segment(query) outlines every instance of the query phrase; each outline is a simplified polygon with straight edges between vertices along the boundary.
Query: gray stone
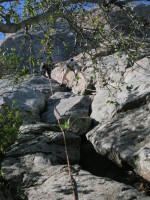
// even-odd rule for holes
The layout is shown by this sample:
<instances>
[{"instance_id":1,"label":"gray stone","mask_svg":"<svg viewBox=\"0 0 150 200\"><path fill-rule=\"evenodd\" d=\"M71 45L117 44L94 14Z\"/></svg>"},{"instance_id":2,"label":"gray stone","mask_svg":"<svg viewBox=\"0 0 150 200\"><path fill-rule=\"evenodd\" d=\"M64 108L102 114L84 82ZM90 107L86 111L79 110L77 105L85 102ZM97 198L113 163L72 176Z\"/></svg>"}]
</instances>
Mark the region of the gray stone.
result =
<instances>
[{"instance_id":1,"label":"gray stone","mask_svg":"<svg viewBox=\"0 0 150 200\"><path fill-rule=\"evenodd\" d=\"M75 134L81 136L81 135L85 135L90 129L92 120L90 117L78 117L78 118L73 121L73 122L69 124L69 127L67 131Z\"/></svg>"},{"instance_id":2,"label":"gray stone","mask_svg":"<svg viewBox=\"0 0 150 200\"><path fill-rule=\"evenodd\" d=\"M92 112L90 117L96 121L102 124L105 121L111 118L116 111L116 108L115 104L112 103L112 104L106 102L110 99L111 100L109 97L109 91L105 89L101 89L98 93L97 92L92 102Z\"/></svg>"},{"instance_id":3,"label":"gray stone","mask_svg":"<svg viewBox=\"0 0 150 200\"><path fill-rule=\"evenodd\" d=\"M30 122L30 123L33 122L40 121L40 112L42 112L44 110L45 106L45 99L44 95L40 92L26 87L23 87L14 92L11 92L6 94L1 97L3 100L2 105L7 105L11 106L14 100L20 111L21 115L21 117L25 123Z\"/></svg>"},{"instance_id":4,"label":"gray stone","mask_svg":"<svg viewBox=\"0 0 150 200\"><path fill-rule=\"evenodd\" d=\"M42 116L43 121L46 123L56 123L57 121L57 120L54 114L54 109L55 107L58 113L57 116L60 121L63 122L69 120L70 123L79 117L87 117L89 114L89 112L91 101L89 98L90 97L82 96L72 95L68 97L69 96L65 96L65 97L60 99L60 98L56 96L58 94L56 93L55 92L55 96L49 99L48 103L47 110ZM59 96L62 93L58 93ZM71 94L69 93L67 94L69 95ZM64 93L66 94L68 93Z\"/></svg>"},{"instance_id":5,"label":"gray stone","mask_svg":"<svg viewBox=\"0 0 150 200\"><path fill-rule=\"evenodd\" d=\"M16 50L16 54L18 54L24 58L24 59L28 59L28 58L30 54L30 44L32 47L33 51L33 55L35 59L35 60L46 61L46 57L45 53L40 51L41 50L43 49L43 45L41 44L41 40L44 39L44 34L42 30L38 27L34 29L29 30L30 37L28 34L25 37L23 29L19 31L15 34L8 34L6 39L0 43L1 48L7 48L10 52L11 48L15 48ZM76 35L74 31L70 29L69 24L65 21L67 20L62 19L58 18L60 19L57 19L55 25L55 29L52 36L52 44L54 48L54 54L52 55L53 61L60 61L64 60L69 59L71 51L72 52L73 51L75 39L75 35ZM43 24L41 24L41 25L46 32L47 30L47 26ZM64 43L67 47L65 50ZM24 41L26 37L26 42ZM35 64L36 66L36 61Z\"/></svg>"},{"instance_id":6,"label":"gray stone","mask_svg":"<svg viewBox=\"0 0 150 200\"><path fill-rule=\"evenodd\" d=\"M44 76L35 76L30 79L29 80L27 83L28 87L30 87L35 90L39 90L40 92L46 96L46 98L50 97L52 94L51 95L50 83L47 77L46 79ZM53 80L51 80L52 87L53 93L54 93L59 90L59 84L57 83Z\"/></svg>"},{"instance_id":7,"label":"gray stone","mask_svg":"<svg viewBox=\"0 0 150 200\"><path fill-rule=\"evenodd\" d=\"M16 104L19 108L21 115L21 116L25 123L41 121L40 117L40 113L44 111L46 105L45 104L46 99L47 99L51 96L51 92L49 80L46 78L42 76L33 76L35 77L30 77L28 80L26 77L22 83L14 84L14 80L0 79L0 109L2 113L3 111L3 106L7 105L11 106L13 101L16 101ZM59 90L59 86L56 82L52 80L52 85L53 93L54 93Z\"/></svg>"},{"instance_id":8,"label":"gray stone","mask_svg":"<svg viewBox=\"0 0 150 200\"><path fill-rule=\"evenodd\" d=\"M54 131L59 132L59 131L58 127L55 126L50 124L46 124L41 122L39 122L35 124L30 124L21 126L19 130L20 134L20 136L26 134L26 136L29 132L29 134L33 134L37 135L42 133L44 131Z\"/></svg>"},{"instance_id":9,"label":"gray stone","mask_svg":"<svg viewBox=\"0 0 150 200\"><path fill-rule=\"evenodd\" d=\"M87 137L91 142L98 153L107 157L119 165L122 166L126 163L134 168L134 171L145 179L150 181L150 164L149 160L150 154L150 139L149 141L150 133L149 127L150 119L149 109L147 106L148 103L144 105L138 105L138 107L131 110L125 111L127 112L122 112L115 117L111 119L107 120L107 122L102 125L99 125L94 129L87 134Z\"/></svg>"},{"instance_id":10,"label":"gray stone","mask_svg":"<svg viewBox=\"0 0 150 200\"><path fill-rule=\"evenodd\" d=\"M77 166L73 167L71 167L71 169L73 180L74 188L75 186L76 199L89 200L101 199L102 200L121 200L129 200L133 199L140 200L147 200L150 198L147 198L142 195L136 190L129 186L110 180L111 179L97 177L88 173L88 172L82 170ZM73 193L71 188L70 179L68 175L68 170L66 166L51 166L47 171L43 181L40 185L33 185L33 186L28 188L28 187L24 188L25 193L29 200L39 200L41 199L48 200L52 199L53 200L63 199L68 200L73 199Z\"/></svg>"},{"instance_id":11,"label":"gray stone","mask_svg":"<svg viewBox=\"0 0 150 200\"><path fill-rule=\"evenodd\" d=\"M119 111L124 110L131 109L137 107L137 104L142 104L142 102L144 102L147 95L149 96L150 90L150 71L149 69L150 61L149 59L145 57L134 64L132 68L127 68L124 73L123 78L123 84L119 83L118 87L116 83L108 83L111 84L107 87L103 88L99 88L97 93L96 94L92 103L92 110L91 117L95 120L101 123L107 121L108 118L108 120Z\"/></svg>"},{"instance_id":12,"label":"gray stone","mask_svg":"<svg viewBox=\"0 0 150 200\"><path fill-rule=\"evenodd\" d=\"M21 134L17 143L11 146L8 150L5 158L2 164L2 170L4 178L8 181L12 183L14 187L22 186L31 187L34 183L43 181L47 175L45 174L50 167L51 166L61 164L66 164L66 157L63 137L62 133L58 132L50 131L51 127L53 129L50 125L46 126L48 125L38 123L38 124L22 126L20 130ZM71 164L78 163L80 158L80 138L76 135L69 133L65 134L66 139L69 158Z\"/></svg>"}]
</instances>

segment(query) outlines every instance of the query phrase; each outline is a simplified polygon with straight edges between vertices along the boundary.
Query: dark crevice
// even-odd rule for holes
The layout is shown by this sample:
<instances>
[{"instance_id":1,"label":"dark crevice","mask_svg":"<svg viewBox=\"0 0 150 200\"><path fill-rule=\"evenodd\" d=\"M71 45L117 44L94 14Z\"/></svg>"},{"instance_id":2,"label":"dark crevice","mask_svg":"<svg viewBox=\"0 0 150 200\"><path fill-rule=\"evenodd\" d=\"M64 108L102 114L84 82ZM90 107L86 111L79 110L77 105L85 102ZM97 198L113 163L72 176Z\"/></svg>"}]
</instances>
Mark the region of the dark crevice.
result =
<instances>
[{"instance_id":1,"label":"dark crevice","mask_svg":"<svg viewBox=\"0 0 150 200\"><path fill-rule=\"evenodd\" d=\"M118 182L123 183L127 185L129 185L135 188L141 192L148 196L150 196L150 183L139 176L134 172L133 168L126 163L122 163L124 164L122 168L118 166L107 158L98 154L95 150L92 144L87 140L85 136L82 136L81 141L81 148L80 152L81 154L80 163L79 163L82 169L87 171L94 175L101 177L106 177Z\"/></svg>"},{"instance_id":2,"label":"dark crevice","mask_svg":"<svg viewBox=\"0 0 150 200\"><path fill-rule=\"evenodd\" d=\"M146 104L150 97L150 93L149 93L139 96L134 95L136 96L130 100L129 101L124 103L124 104L119 107L118 106L117 113L124 112L129 111L127 110L132 110L136 108L138 108Z\"/></svg>"},{"instance_id":3,"label":"dark crevice","mask_svg":"<svg viewBox=\"0 0 150 200\"><path fill-rule=\"evenodd\" d=\"M43 112L44 114L47 110L48 106L48 100L45 100L45 107L39 114L42 122L42 118Z\"/></svg>"}]
</instances>

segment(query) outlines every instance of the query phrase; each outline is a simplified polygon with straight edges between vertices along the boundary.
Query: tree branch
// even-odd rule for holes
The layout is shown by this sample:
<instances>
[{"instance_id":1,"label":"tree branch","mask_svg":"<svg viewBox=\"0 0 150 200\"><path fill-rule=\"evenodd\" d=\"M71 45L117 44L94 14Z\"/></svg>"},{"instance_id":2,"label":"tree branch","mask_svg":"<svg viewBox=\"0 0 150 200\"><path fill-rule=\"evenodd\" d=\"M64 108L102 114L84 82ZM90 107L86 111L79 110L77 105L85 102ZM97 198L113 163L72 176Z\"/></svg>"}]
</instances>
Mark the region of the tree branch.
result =
<instances>
[{"instance_id":1,"label":"tree branch","mask_svg":"<svg viewBox=\"0 0 150 200\"><path fill-rule=\"evenodd\" d=\"M14 0L0 0L0 3L9 2L16 1Z\"/></svg>"},{"instance_id":2,"label":"tree branch","mask_svg":"<svg viewBox=\"0 0 150 200\"><path fill-rule=\"evenodd\" d=\"M25 25L30 25L35 23L39 23L38 22L48 18L49 16L53 14L59 9L59 5L57 4L52 4L54 5L50 6L46 12L38 15L34 17L28 18L27 20L23 20L23 21L17 24L13 23L5 23L5 24L1 22L0 23L0 32L7 33L14 33L21 29L25 28L27 26Z\"/></svg>"}]
</instances>

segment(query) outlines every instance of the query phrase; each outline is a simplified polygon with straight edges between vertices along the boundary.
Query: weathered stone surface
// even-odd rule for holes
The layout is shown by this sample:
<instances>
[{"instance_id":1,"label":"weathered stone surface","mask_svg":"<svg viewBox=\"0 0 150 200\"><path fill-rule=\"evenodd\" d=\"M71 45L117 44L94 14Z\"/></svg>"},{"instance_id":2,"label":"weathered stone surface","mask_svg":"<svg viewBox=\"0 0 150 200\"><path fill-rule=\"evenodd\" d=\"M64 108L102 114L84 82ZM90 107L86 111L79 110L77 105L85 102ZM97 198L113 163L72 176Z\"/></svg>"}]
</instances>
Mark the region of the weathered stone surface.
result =
<instances>
[{"instance_id":1,"label":"weathered stone surface","mask_svg":"<svg viewBox=\"0 0 150 200\"><path fill-rule=\"evenodd\" d=\"M110 84L114 87L108 86L108 88L99 88L97 93L96 94L92 103L92 110L91 117L97 121L101 123L107 121L107 119L109 119L118 111L130 109L137 107L137 104L141 104L146 100L144 100L148 94L149 96L150 88L150 71L149 69L150 61L149 59L145 57L134 64L132 68L127 68L124 74L123 79L123 84L120 83L118 87L116 83L112 83Z\"/></svg>"},{"instance_id":2,"label":"weathered stone surface","mask_svg":"<svg viewBox=\"0 0 150 200\"><path fill-rule=\"evenodd\" d=\"M89 117L78 117L78 118L73 121L73 122L68 125L70 125L68 130L67 131L75 134L80 136L85 134L90 130L92 119Z\"/></svg>"},{"instance_id":3,"label":"weathered stone surface","mask_svg":"<svg viewBox=\"0 0 150 200\"><path fill-rule=\"evenodd\" d=\"M58 112L58 116L59 120L63 122L68 120L71 122L73 122L76 118L83 117L88 117L91 101L89 97L83 96L71 95L71 93L64 93L66 94L60 93L55 93L55 95L51 98L49 99L47 107L47 111L42 115L42 118L45 123L56 123L57 121L57 120L54 114L54 107L56 107L56 109ZM63 98L60 98L60 96L62 97L62 95L64 96Z\"/></svg>"},{"instance_id":4,"label":"weathered stone surface","mask_svg":"<svg viewBox=\"0 0 150 200\"><path fill-rule=\"evenodd\" d=\"M17 106L18 106L21 113L21 116L25 123L30 122L30 123L33 122L40 121L40 112L44 110L45 106L45 99L44 95L40 92L26 87L21 87L23 88L19 89L15 92L10 93L12 92L6 94L1 97L3 101L2 104L3 105L7 105L11 106L13 102L14 101L15 101Z\"/></svg>"},{"instance_id":5,"label":"weathered stone surface","mask_svg":"<svg viewBox=\"0 0 150 200\"><path fill-rule=\"evenodd\" d=\"M73 178L73 182L75 186L76 195L78 199L87 200L92 200L96 199L107 200L105 199L114 200L129 200L133 199L140 200L148 200L148 198L147 198L142 195L137 191L131 187L111 180L106 178L100 178L92 175L87 172L82 170L77 166L75 167L71 167ZM68 170L66 166L53 166L48 169L46 173L45 177L43 177L43 180L40 185L35 185L29 188L24 188L26 196L27 196L29 200L38 200L42 199L46 200L53 199L53 200L64 199L68 200L73 199L73 195L68 174Z\"/></svg>"},{"instance_id":6,"label":"weathered stone surface","mask_svg":"<svg viewBox=\"0 0 150 200\"><path fill-rule=\"evenodd\" d=\"M122 165L125 163L133 167L136 172L141 176L150 182L150 164L149 160L150 154L150 143L149 139L150 135L149 125L150 121L149 106L149 101L147 105L136 108L119 114L114 118L109 120L101 126L99 125L93 130L87 134L88 141L90 140L97 152L102 155L106 155L110 159L117 163L117 164Z\"/></svg>"},{"instance_id":7,"label":"weathered stone surface","mask_svg":"<svg viewBox=\"0 0 150 200\"><path fill-rule=\"evenodd\" d=\"M42 183L45 178L46 174L45 174L49 167L55 165L62 164L66 164L66 157L64 145L63 136L61 132L55 132L49 130L53 130L53 126L39 123L37 124L22 126L20 130L21 131L21 135L17 144L12 145L6 154L6 158L4 160L2 164L2 170L4 178L12 183L17 187L21 185L28 187L31 186L38 181ZM70 163L74 164L79 162L80 157L80 138L75 135L70 133L66 133L66 140Z\"/></svg>"},{"instance_id":8,"label":"weathered stone surface","mask_svg":"<svg viewBox=\"0 0 150 200\"><path fill-rule=\"evenodd\" d=\"M25 79L24 82L14 85L13 80L1 79L0 82L0 103L1 113L2 111L2 106L7 105L11 106L14 99L16 101L16 105L20 108L21 116L25 123L32 122L41 121L40 117L40 113L44 111L45 107L45 102L47 98L51 96L51 92L49 80L46 78L42 76L33 76L35 77L30 77L30 79ZM52 80L52 85L53 93L55 93L55 91L59 91L59 84Z\"/></svg>"},{"instance_id":9,"label":"weathered stone surface","mask_svg":"<svg viewBox=\"0 0 150 200\"><path fill-rule=\"evenodd\" d=\"M131 166L132 166L135 171L146 180L150 181L150 171L149 154L150 150L149 137L149 110L150 88L150 78L149 80L150 72L149 68L150 64L150 60L147 58L143 58L135 63L132 68L127 68L124 74L124 84L120 85L121 91L115 91L115 89L110 89L114 96L111 99L110 95L110 91L105 89L101 89L96 95L92 103L92 112L91 117L100 123L96 128L87 134L87 137L92 143L97 152L108 157L110 159L120 165L126 163ZM109 100L115 103L105 103ZM117 106L115 104L117 101Z\"/></svg>"},{"instance_id":10,"label":"weathered stone surface","mask_svg":"<svg viewBox=\"0 0 150 200\"><path fill-rule=\"evenodd\" d=\"M39 28L29 30L31 37L28 35L26 35L26 42L21 42L24 41L24 31L22 30L19 31L15 34L8 34L6 40L1 42L0 45L2 49L7 47L9 51L12 47L16 49L16 54L20 54L23 58L28 58L30 53L30 45L32 45L33 51L33 55L35 59L38 59L46 61L46 57L44 52L40 52L41 49L43 49L43 44L42 46L41 41L44 37L43 30L38 27ZM52 57L54 61L60 61L68 59L70 56L70 54L73 50L75 38L75 33L74 31L70 29L69 24L63 19L58 19L55 24L55 31L53 32L52 39L52 44L54 47L54 53ZM43 29L47 31L47 27L43 24L42 25ZM67 46L67 49L65 49L64 44L68 45Z\"/></svg>"},{"instance_id":11,"label":"weathered stone surface","mask_svg":"<svg viewBox=\"0 0 150 200\"><path fill-rule=\"evenodd\" d=\"M27 135L29 132L29 134L33 134L37 135L40 134L45 131L54 131L58 132L59 131L58 127L50 124L46 124L41 122L39 122L35 124L30 124L21 126L19 130L21 134L20 133L19 139L27 138L25 137L21 137L23 133L24 134Z\"/></svg>"},{"instance_id":12,"label":"weathered stone surface","mask_svg":"<svg viewBox=\"0 0 150 200\"><path fill-rule=\"evenodd\" d=\"M109 99L109 91L105 89L103 89L97 93L94 98L92 102L92 112L90 117L96 121L100 123L102 123L106 120L111 118L116 111L116 109L115 104L107 104L107 102Z\"/></svg>"},{"instance_id":13,"label":"weathered stone surface","mask_svg":"<svg viewBox=\"0 0 150 200\"><path fill-rule=\"evenodd\" d=\"M50 85L48 78L46 78L43 76L36 76L32 77L28 82L27 85L33 89L36 90L34 89L38 90L46 96L46 98L50 97L51 96L51 92ZM57 83L53 80L51 80L52 86L52 88L54 93L59 90L59 84Z\"/></svg>"}]
</instances>

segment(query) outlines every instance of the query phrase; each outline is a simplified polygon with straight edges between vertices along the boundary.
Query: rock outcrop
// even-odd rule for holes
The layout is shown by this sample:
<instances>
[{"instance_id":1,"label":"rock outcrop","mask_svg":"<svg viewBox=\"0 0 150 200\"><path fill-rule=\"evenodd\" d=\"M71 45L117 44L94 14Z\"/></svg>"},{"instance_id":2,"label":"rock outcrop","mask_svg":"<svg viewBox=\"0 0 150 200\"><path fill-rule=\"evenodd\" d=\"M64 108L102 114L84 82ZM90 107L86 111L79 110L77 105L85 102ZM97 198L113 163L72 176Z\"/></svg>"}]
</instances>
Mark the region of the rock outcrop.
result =
<instances>
[{"instance_id":1,"label":"rock outcrop","mask_svg":"<svg viewBox=\"0 0 150 200\"><path fill-rule=\"evenodd\" d=\"M89 97L79 95L74 95L70 93L56 92L47 102L47 109L42 116L42 120L46 123L57 123L57 119L57 118L60 120L61 123L68 122L69 127L68 127L72 132L77 133L80 135L85 133L85 130L89 130L91 123L91 118L89 117L89 113L91 101ZM56 113L55 114L54 108L57 110L57 115ZM84 123L84 130L82 127ZM58 116L57 117L56 119L56 115Z\"/></svg>"},{"instance_id":2,"label":"rock outcrop","mask_svg":"<svg viewBox=\"0 0 150 200\"><path fill-rule=\"evenodd\" d=\"M38 200L43 199L48 200L50 199L57 200L61 198L66 199L71 199L73 195L68 174L68 170L66 166L59 164L64 164L66 158L65 153L62 134L58 132L53 132L54 128L50 125L42 124L36 124L32 125L28 125L21 127L21 133L20 138L17 144L13 145L11 149L7 153L7 155L2 165L2 170L4 178L8 181L12 183L12 187L15 188L20 187L24 195L30 200ZM136 190L131 187L111 180L107 178L102 178L94 176L87 172L82 170L77 166L72 166L71 170L73 178L73 183L75 187L77 198L82 199L97 199L99 198L113 200L117 200L121 199L128 200L132 199L147 200L147 198L142 195ZM66 133L66 141L67 141L70 163L76 163L79 161L79 157L80 141L79 137L72 134Z\"/></svg>"},{"instance_id":3,"label":"rock outcrop","mask_svg":"<svg viewBox=\"0 0 150 200\"><path fill-rule=\"evenodd\" d=\"M43 44L42 46L41 41L44 37L44 32L39 27L35 29L30 29L29 34L25 35L23 30L18 31L17 34L8 34L6 40L2 41L0 44L1 48L7 48L10 52L11 48L15 48L16 50L16 54L18 54L22 57L26 59L29 57L30 51L30 44L32 47L32 52L35 59L38 60L42 61L42 60L46 61L46 57L45 53L40 51L41 50L43 49ZM60 61L69 59L71 53L74 47L75 35L76 35L74 31L70 29L69 25L66 21L62 19L58 19L55 24L56 25L49 25L53 27L55 26L55 31L53 32L52 41L53 41L52 45L54 46L54 52L55 52L52 57L54 61ZM47 31L47 29L46 25L42 24L41 23L42 28ZM67 47L67 49L65 49L64 43Z\"/></svg>"},{"instance_id":4,"label":"rock outcrop","mask_svg":"<svg viewBox=\"0 0 150 200\"><path fill-rule=\"evenodd\" d=\"M76 195L76 199L89 200L95 199L99 199L120 200L118 199L127 200L135 199L140 200L148 200L148 199L132 188L123 184L121 184L106 178L100 178L92 175L87 172L82 170L77 166L71 168L72 170L72 174L74 182ZM60 166L54 167L54 166L49 168L47 172L47 178L45 175L45 179L41 185L32 186L31 188L25 188L26 192L25 192L28 197L29 200L38 200L43 199L47 200L52 199L54 200L63 199L69 200L73 198L73 196L71 186L68 179L68 169L64 166Z\"/></svg>"},{"instance_id":5,"label":"rock outcrop","mask_svg":"<svg viewBox=\"0 0 150 200\"><path fill-rule=\"evenodd\" d=\"M150 169L149 156L150 152L149 133L149 110L150 88L150 83L148 78L150 74L149 67L150 60L148 58L144 58L138 61L132 68L128 68L124 76L124 81L125 83L122 87L122 91L116 94L116 99L118 106L112 103L112 105L107 105L106 101L109 96L108 90L102 90L96 94L92 107L92 117L101 123L93 130L87 134L87 137L92 143L97 152L108 157L119 165L123 166L125 163L133 167L136 172L146 180L150 181ZM131 88L129 91L125 86L130 86Z\"/></svg>"},{"instance_id":6,"label":"rock outcrop","mask_svg":"<svg viewBox=\"0 0 150 200\"><path fill-rule=\"evenodd\" d=\"M66 163L66 158L64 144L63 140L63 136L61 132L54 132L55 128L50 125L42 124L34 124L32 125L28 125L21 127L20 131L21 133L18 144L14 144L12 148L8 152L7 156L2 165L3 176L7 180L12 182L14 186L18 187L19 186L30 187L37 182L41 182L45 181L39 177L45 177L44 173L47 171L50 166L52 166ZM70 164L78 163L80 158L80 138L77 136L70 133L66 133L66 139L69 156Z\"/></svg>"}]
</instances>

